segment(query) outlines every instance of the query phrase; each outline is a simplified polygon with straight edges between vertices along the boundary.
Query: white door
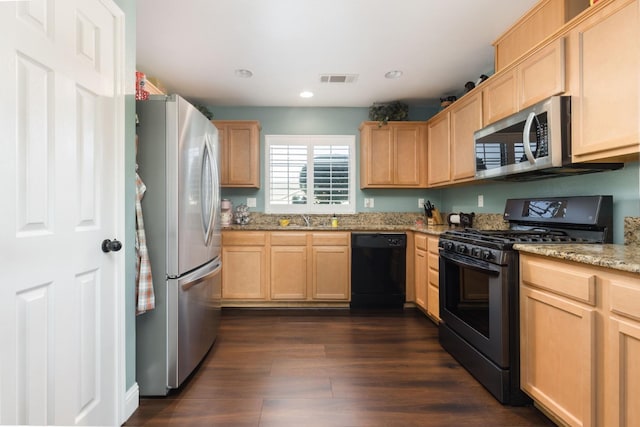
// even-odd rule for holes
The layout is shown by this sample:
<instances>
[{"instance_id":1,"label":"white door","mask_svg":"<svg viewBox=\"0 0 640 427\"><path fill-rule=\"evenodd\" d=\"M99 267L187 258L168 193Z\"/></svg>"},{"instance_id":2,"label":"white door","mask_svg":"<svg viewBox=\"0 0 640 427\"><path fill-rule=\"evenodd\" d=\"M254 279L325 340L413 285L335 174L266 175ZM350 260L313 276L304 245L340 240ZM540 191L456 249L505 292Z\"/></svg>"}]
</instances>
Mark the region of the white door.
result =
<instances>
[{"instance_id":1,"label":"white door","mask_svg":"<svg viewBox=\"0 0 640 427\"><path fill-rule=\"evenodd\" d=\"M124 251L103 253L100 243L105 239L123 238L123 98L122 94L123 40L122 14L110 0L31 0L27 1L0 1L0 166L0 344L0 424L114 425L118 423L123 388L122 373L122 310Z\"/></svg>"}]
</instances>

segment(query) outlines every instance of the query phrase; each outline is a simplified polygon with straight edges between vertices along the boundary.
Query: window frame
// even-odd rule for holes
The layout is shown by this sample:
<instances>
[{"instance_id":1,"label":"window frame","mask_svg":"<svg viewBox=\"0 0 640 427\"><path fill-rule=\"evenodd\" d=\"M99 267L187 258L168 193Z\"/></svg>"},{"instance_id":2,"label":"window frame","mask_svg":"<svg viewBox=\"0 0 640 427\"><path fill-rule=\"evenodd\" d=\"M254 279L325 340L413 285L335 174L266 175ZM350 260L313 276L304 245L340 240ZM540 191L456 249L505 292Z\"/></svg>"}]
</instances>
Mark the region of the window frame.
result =
<instances>
[{"instance_id":1,"label":"window frame","mask_svg":"<svg viewBox=\"0 0 640 427\"><path fill-rule=\"evenodd\" d=\"M356 213L356 178L357 174L356 165L356 135L273 135L265 135L265 169L264 173L265 191L265 213L272 214L350 214ZM313 159L313 146L329 146L334 145L347 146L349 151L348 162L349 181L348 186L348 204L316 204L307 202L298 204L288 204L280 205L271 203L271 152L270 147L273 145L298 145L307 147L307 170L309 170L309 161ZM307 201L312 200L309 196L309 185L307 191Z\"/></svg>"}]
</instances>

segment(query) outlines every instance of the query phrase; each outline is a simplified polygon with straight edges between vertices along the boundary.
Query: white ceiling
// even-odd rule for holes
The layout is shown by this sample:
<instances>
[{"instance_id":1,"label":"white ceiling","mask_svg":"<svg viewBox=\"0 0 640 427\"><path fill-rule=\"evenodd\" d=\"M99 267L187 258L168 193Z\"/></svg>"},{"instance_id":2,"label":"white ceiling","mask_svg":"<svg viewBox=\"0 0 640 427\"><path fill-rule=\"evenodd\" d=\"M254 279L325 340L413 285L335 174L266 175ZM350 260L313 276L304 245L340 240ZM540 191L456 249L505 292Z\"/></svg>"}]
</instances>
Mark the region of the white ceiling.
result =
<instances>
[{"instance_id":1,"label":"white ceiling","mask_svg":"<svg viewBox=\"0 0 640 427\"><path fill-rule=\"evenodd\" d=\"M493 73L493 41L538 1L534 0L184 0L137 0L137 68L149 76L158 78L169 92L178 93L201 104L219 106L285 106L366 107L375 102L402 101L411 105L437 105L439 97L462 94L467 81L476 81L480 75ZM358 74L355 83L320 83L321 74ZM394 80L384 78L385 72L401 69L403 76ZM249 69L254 75L248 79L235 76L235 69ZM315 96L309 99L300 98L299 93L304 90L315 92Z\"/></svg>"}]
</instances>

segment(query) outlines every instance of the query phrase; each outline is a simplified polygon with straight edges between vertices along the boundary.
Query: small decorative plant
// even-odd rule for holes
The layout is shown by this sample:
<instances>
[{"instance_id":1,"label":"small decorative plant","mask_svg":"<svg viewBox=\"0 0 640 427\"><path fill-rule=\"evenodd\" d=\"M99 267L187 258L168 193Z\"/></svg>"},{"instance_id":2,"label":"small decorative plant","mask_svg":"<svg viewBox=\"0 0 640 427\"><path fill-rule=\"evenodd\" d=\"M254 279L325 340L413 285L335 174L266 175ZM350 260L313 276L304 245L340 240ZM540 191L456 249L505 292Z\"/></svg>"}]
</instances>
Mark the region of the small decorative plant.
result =
<instances>
[{"instance_id":1,"label":"small decorative plant","mask_svg":"<svg viewBox=\"0 0 640 427\"><path fill-rule=\"evenodd\" d=\"M195 105L196 108L209 120L210 120L213 118L213 114L211 112L207 107L200 105Z\"/></svg>"},{"instance_id":2,"label":"small decorative plant","mask_svg":"<svg viewBox=\"0 0 640 427\"><path fill-rule=\"evenodd\" d=\"M380 126L384 125L389 121L403 121L408 120L408 105L398 101L392 101L394 102L382 103L375 103L369 107L369 119L373 121L378 121Z\"/></svg>"}]
</instances>

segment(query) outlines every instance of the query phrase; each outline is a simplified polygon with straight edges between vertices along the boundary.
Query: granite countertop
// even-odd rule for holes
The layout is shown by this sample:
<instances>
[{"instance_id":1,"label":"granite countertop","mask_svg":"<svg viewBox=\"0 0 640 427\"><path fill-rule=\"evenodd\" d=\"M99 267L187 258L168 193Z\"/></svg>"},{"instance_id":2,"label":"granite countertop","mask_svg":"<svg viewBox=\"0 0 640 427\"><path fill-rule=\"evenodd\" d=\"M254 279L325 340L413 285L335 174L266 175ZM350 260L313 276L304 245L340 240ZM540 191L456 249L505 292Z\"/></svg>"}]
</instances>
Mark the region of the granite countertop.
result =
<instances>
[{"instance_id":1,"label":"granite countertop","mask_svg":"<svg viewBox=\"0 0 640 427\"><path fill-rule=\"evenodd\" d=\"M513 247L521 252L536 254L576 262L633 273L640 274L640 245L598 244L517 244Z\"/></svg>"},{"instance_id":2,"label":"granite countertop","mask_svg":"<svg viewBox=\"0 0 640 427\"><path fill-rule=\"evenodd\" d=\"M335 227L324 225L315 225L309 226L291 225L284 227L274 224L249 224L245 225L232 225L228 227L224 227L223 231L233 230L252 231L340 231L357 232L361 231L384 232L397 232L414 231L427 234L438 235L453 228L447 225L422 226L401 224L402 225L376 224L369 224L347 225Z\"/></svg>"},{"instance_id":3,"label":"granite countertop","mask_svg":"<svg viewBox=\"0 0 640 427\"><path fill-rule=\"evenodd\" d=\"M433 226L425 225L423 215L412 213L364 213L349 215L339 215L339 227L331 227L330 215L310 215L311 226L305 226L300 215L290 215L292 222L288 227L279 227L278 220L279 216L261 213L252 213L252 221L246 225L232 225L222 230L269 231L331 231L354 232L364 231L377 232L402 232L411 231L434 235L439 235L444 232L455 228L446 224ZM640 274L640 218L625 217L625 244L517 244L513 247L520 251L596 266ZM475 216L473 227L480 229L504 229L509 227L500 214L479 214Z\"/></svg>"}]
</instances>

